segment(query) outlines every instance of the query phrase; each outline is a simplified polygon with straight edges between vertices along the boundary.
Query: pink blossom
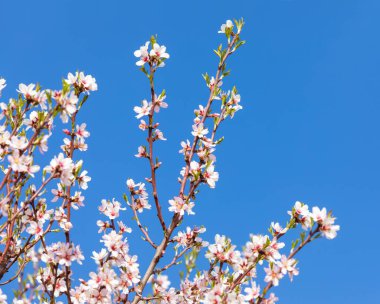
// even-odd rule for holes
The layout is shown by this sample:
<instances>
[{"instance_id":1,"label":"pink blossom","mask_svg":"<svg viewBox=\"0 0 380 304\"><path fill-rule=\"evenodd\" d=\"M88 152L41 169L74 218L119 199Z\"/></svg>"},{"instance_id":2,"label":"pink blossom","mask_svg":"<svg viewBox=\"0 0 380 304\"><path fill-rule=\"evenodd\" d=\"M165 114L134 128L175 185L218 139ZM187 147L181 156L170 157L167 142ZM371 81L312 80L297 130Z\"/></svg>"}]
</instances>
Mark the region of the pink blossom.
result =
<instances>
[{"instance_id":1,"label":"pink blossom","mask_svg":"<svg viewBox=\"0 0 380 304\"><path fill-rule=\"evenodd\" d=\"M29 99L29 100L34 98L35 94L37 93L34 88L35 88L35 84L32 84L26 85L22 83L20 84L19 85L19 89L16 91L24 95L25 99Z\"/></svg>"},{"instance_id":2,"label":"pink blossom","mask_svg":"<svg viewBox=\"0 0 380 304\"><path fill-rule=\"evenodd\" d=\"M85 190L88 188L88 182L92 181L91 180L91 176L90 178L87 174L88 173L85 169L84 171L82 171L80 175L77 177L78 183L80 187L81 188Z\"/></svg>"},{"instance_id":3,"label":"pink blossom","mask_svg":"<svg viewBox=\"0 0 380 304\"><path fill-rule=\"evenodd\" d=\"M179 150L179 153L185 154L187 152L191 150L191 148L189 140L186 140L186 142L184 141L181 142L181 146L182 148L183 149Z\"/></svg>"},{"instance_id":4,"label":"pink blossom","mask_svg":"<svg viewBox=\"0 0 380 304\"><path fill-rule=\"evenodd\" d=\"M28 173L33 177L34 177L34 173L38 172L40 168L38 165L33 165L33 160L31 156L21 155L20 157L20 154L18 150L16 150L12 153L13 154L8 156L8 160L10 163L12 170L16 172L23 172Z\"/></svg>"},{"instance_id":5,"label":"pink blossom","mask_svg":"<svg viewBox=\"0 0 380 304\"><path fill-rule=\"evenodd\" d=\"M22 136L21 137L13 136L10 141L9 144L11 148L21 150L25 149L28 145L28 139L27 141L26 137Z\"/></svg>"},{"instance_id":6,"label":"pink blossom","mask_svg":"<svg viewBox=\"0 0 380 304\"><path fill-rule=\"evenodd\" d=\"M335 221L335 218L329 213L324 219L320 224L320 226L319 230L322 234L324 236L328 239L334 239L337 235L337 231L341 230L339 225L334 225Z\"/></svg>"},{"instance_id":7,"label":"pink blossom","mask_svg":"<svg viewBox=\"0 0 380 304\"><path fill-rule=\"evenodd\" d=\"M155 137L160 140L168 140L164 137L163 132L158 129L156 129L155 132Z\"/></svg>"},{"instance_id":8,"label":"pink blossom","mask_svg":"<svg viewBox=\"0 0 380 304\"><path fill-rule=\"evenodd\" d=\"M154 43L152 48L150 52L150 56L153 57L155 57L159 59L167 59L170 57L168 53L166 53L166 47L163 45L160 46L159 44L155 43Z\"/></svg>"},{"instance_id":9,"label":"pink blossom","mask_svg":"<svg viewBox=\"0 0 380 304\"><path fill-rule=\"evenodd\" d=\"M157 114L159 112L161 108L167 108L168 106L169 105L165 102L163 101L166 99L166 95L161 95L157 97L157 95L155 95L154 100L154 110Z\"/></svg>"},{"instance_id":10,"label":"pink blossom","mask_svg":"<svg viewBox=\"0 0 380 304\"><path fill-rule=\"evenodd\" d=\"M214 77L211 77L210 81L208 85L208 87L211 89L209 90L213 90L214 86L215 86L216 80ZM223 78L221 76L218 80L217 85L217 87L221 87L223 83L221 79Z\"/></svg>"},{"instance_id":11,"label":"pink blossom","mask_svg":"<svg viewBox=\"0 0 380 304\"><path fill-rule=\"evenodd\" d=\"M62 183L67 186L71 185L72 181L73 183L74 176L73 174L74 164L71 158L65 158L62 152L57 156L59 157L56 156L51 160L50 165L45 167L44 170L49 173L53 175L57 174L60 178Z\"/></svg>"},{"instance_id":12,"label":"pink blossom","mask_svg":"<svg viewBox=\"0 0 380 304\"><path fill-rule=\"evenodd\" d=\"M32 221L34 222L30 222L28 228L27 227L27 232L35 237L36 239L40 238L43 234L43 228L40 222L36 222Z\"/></svg>"},{"instance_id":13,"label":"pink blossom","mask_svg":"<svg viewBox=\"0 0 380 304\"><path fill-rule=\"evenodd\" d=\"M193 206L194 208L194 203L190 202L185 202L182 198L178 197L174 197L174 199L173 200L169 200L170 208L169 206L169 211L177 213L179 213L182 217L186 211L189 215L195 214L194 213L192 210Z\"/></svg>"},{"instance_id":14,"label":"pink blossom","mask_svg":"<svg viewBox=\"0 0 380 304\"><path fill-rule=\"evenodd\" d=\"M107 249L111 254L112 256L117 257L119 254L120 249L123 247L122 235L121 234L117 234L113 229L110 233L106 234L103 235L101 242L103 242Z\"/></svg>"},{"instance_id":15,"label":"pink blossom","mask_svg":"<svg viewBox=\"0 0 380 304\"><path fill-rule=\"evenodd\" d=\"M149 128L148 127L148 126L144 120L140 120L139 129L142 129L140 130L144 131Z\"/></svg>"},{"instance_id":16,"label":"pink blossom","mask_svg":"<svg viewBox=\"0 0 380 304\"><path fill-rule=\"evenodd\" d=\"M141 46L139 50L137 50L134 52L134 56L138 57L140 60L136 62L137 67L138 66L142 66L147 62L149 61L149 56L148 49L150 42L148 42L150 41L146 42L144 46Z\"/></svg>"},{"instance_id":17,"label":"pink blossom","mask_svg":"<svg viewBox=\"0 0 380 304\"><path fill-rule=\"evenodd\" d=\"M74 76L72 73L68 73L68 76L66 80L65 79L66 83L73 85L77 87L86 92L91 91L95 91L99 88L96 82L96 79L90 75L86 75L82 72L76 72Z\"/></svg>"},{"instance_id":18,"label":"pink blossom","mask_svg":"<svg viewBox=\"0 0 380 304\"><path fill-rule=\"evenodd\" d=\"M233 27L234 26L231 20L227 20L225 24L222 24L219 31L217 32L220 33L226 33L227 30L231 30Z\"/></svg>"},{"instance_id":19,"label":"pink blossom","mask_svg":"<svg viewBox=\"0 0 380 304\"><path fill-rule=\"evenodd\" d=\"M281 260L277 262L277 264L280 268L281 271L284 275L288 273L291 280L292 280L294 275L298 275L299 273L297 268L296 267L297 261L294 259L288 259L285 255L281 255Z\"/></svg>"},{"instance_id":20,"label":"pink blossom","mask_svg":"<svg viewBox=\"0 0 380 304\"><path fill-rule=\"evenodd\" d=\"M80 124L82 125L77 125L76 128L76 134L77 136L82 138L86 138L90 136L90 134L86 129L86 124L84 123Z\"/></svg>"},{"instance_id":21,"label":"pink blossom","mask_svg":"<svg viewBox=\"0 0 380 304\"><path fill-rule=\"evenodd\" d=\"M246 301L250 301L256 299L260 296L260 286L257 285L256 282L251 282L251 287L246 287L244 290L244 291L246 294L244 298Z\"/></svg>"},{"instance_id":22,"label":"pink blossom","mask_svg":"<svg viewBox=\"0 0 380 304\"><path fill-rule=\"evenodd\" d=\"M137 113L136 118L141 118L141 117L149 115L151 108L151 107L150 103L146 102L148 101L144 99L142 102L142 106L140 107L136 106L134 107L134 111Z\"/></svg>"},{"instance_id":23,"label":"pink blossom","mask_svg":"<svg viewBox=\"0 0 380 304\"><path fill-rule=\"evenodd\" d=\"M282 274L280 269L278 266L274 265L273 267L269 268L265 268L266 275L264 281L267 282L273 282L271 283L275 286L278 286L279 284L279 280L283 278L283 274Z\"/></svg>"},{"instance_id":24,"label":"pink blossom","mask_svg":"<svg viewBox=\"0 0 380 304\"><path fill-rule=\"evenodd\" d=\"M202 138L207 134L209 133L208 129L204 127L203 123L201 123L197 125L193 125L193 130L191 134L196 137Z\"/></svg>"},{"instance_id":25,"label":"pink blossom","mask_svg":"<svg viewBox=\"0 0 380 304\"><path fill-rule=\"evenodd\" d=\"M96 264L100 264L100 260L101 261L106 257L108 253L107 252L103 247L99 253L98 253L95 251L92 252L93 254L92 258L95 260Z\"/></svg>"},{"instance_id":26,"label":"pink blossom","mask_svg":"<svg viewBox=\"0 0 380 304\"><path fill-rule=\"evenodd\" d=\"M269 298L265 299L263 302L263 304L274 304L279 300L275 295L274 293L270 293L270 294Z\"/></svg>"},{"instance_id":27,"label":"pink blossom","mask_svg":"<svg viewBox=\"0 0 380 304\"><path fill-rule=\"evenodd\" d=\"M147 157L147 154L145 146L139 146L138 148L138 152L135 156L139 158L146 157Z\"/></svg>"},{"instance_id":28,"label":"pink blossom","mask_svg":"<svg viewBox=\"0 0 380 304\"><path fill-rule=\"evenodd\" d=\"M207 166L205 172L204 171L203 176L206 180L206 181L210 187L211 188L215 188L215 182L218 181L219 177L219 173L214 171L214 166L211 164Z\"/></svg>"},{"instance_id":29,"label":"pink blossom","mask_svg":"<svg viewBox=\"0 0 380 304\"><path fill-rule=\"evenodd\" d=\"M0 98L1 96L2 91L6 86L6 80L2 78L0 78Z\"/></svg>"},{"instance_id":30,"label":"pink blossom","mask_svg":"<svg viewBox=\"0 0 380 304\"><path fill-rule=\"evenodd\" d=\"M105 215L111 220L116 218L119 217L119 212L120 210L124 210L127 208L122 208L120 203L114 199L111 201L103 199L101 202L103 204L99 207L99 211L103 213Z\"/></svg>"},{"instance_id":31,"label":"pink blossom","mask_svg":"<svg viewBox=\"0 0 380 304\"><path fill-rule=\"evenodd\" d=\"M280 233L280 235L285 234L288 230L288 228L282 228L280 224L277 221L276 223L272 222L271 224L271 228L273 229L275 235L279 235Z\"/></svg>"}]
</instances>

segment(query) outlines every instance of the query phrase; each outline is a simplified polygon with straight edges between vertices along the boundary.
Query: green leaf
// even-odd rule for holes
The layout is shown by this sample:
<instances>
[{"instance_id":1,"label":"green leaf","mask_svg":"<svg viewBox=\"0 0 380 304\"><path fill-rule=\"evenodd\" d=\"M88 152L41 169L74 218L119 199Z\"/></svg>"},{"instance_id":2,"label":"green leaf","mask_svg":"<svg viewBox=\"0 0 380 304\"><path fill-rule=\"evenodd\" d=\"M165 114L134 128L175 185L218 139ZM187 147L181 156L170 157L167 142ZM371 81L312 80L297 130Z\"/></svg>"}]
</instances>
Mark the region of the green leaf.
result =
<instances>
[{"instance_id":1,"label":"green leaf","mask_svg":"<svg viewBox=\"0 0 380 304\"><path fill-rule=\"evenodd\" d=\"M230 74L231 70L228 70L226 71L222 74L224 78L225 77L228 76Z\"/></svg>"},{"instance_id":2,"label":"green leaf","mask_svg":"<svg viewBox=\"0 0 380 304\"><path fill-rule=\"evenodd\" d=\"M85 103L89 96L90 95L84 95L84 96L79 105L79 108L81 108L84 103Z\"/></svg>"},{"instance_id":3,"label":"green leaf","mask_svg":"<svg viewBox=\"0 0 380 304\"><path fill-rule=\"evenodd\" d=\"M149 79L149 74L143 65L140 69Z\"/></svg>"},{"instance_id":4,"label":"green leaf","mask_svg":"<svg viewBox=\"0 0 380 304\"><path fill-rule=\"evenodd\" d=\"M70 84L65 81L65 79L63 79L62 82L62 91L64 95L68 93L69 93L70 89L71 85L70 87Z\"/></svg>"},{"instance_id":5,"label":"green leaf","mask_svg":"<svg viewBox=\"0 0 380 304\"><path fill-rule=\"evenodd\" d=\"M202 75L205 80L207 85L211 84L210 83L210 78L208 74L206 73L204 74L202 74Z\"/></svg>"},{"instance_id":6,"label":"green leaf","mask_svg":"<svg viewBox=\"0 0 380 304\"><path fill-rule=\"evenodd\" d=\"M156 36L152 35L150 39L150 41L152 45L153 46L156 42L157 44L157 34Z\"/></svg>"},{"instance_id":7,"label":"green leaf","mask_svg":"<svg viewBox=\"0 0 380 304\"><path fill-rule=\"evenodd\" d=\"M217 145L224 141L224 136L222 137L215 142L216 146Z\"/></svg>"},{"instance_id":8,"label":"green leaf","mask_svg":"<svg viewBox=\"0 0 380 304\"><path fill-rule=\"evenodd\" d=\"M159 96L159 98L163 98L162 97L166 96L166 92L164 88L163 90Z\"/></svg>"}]
</instances>

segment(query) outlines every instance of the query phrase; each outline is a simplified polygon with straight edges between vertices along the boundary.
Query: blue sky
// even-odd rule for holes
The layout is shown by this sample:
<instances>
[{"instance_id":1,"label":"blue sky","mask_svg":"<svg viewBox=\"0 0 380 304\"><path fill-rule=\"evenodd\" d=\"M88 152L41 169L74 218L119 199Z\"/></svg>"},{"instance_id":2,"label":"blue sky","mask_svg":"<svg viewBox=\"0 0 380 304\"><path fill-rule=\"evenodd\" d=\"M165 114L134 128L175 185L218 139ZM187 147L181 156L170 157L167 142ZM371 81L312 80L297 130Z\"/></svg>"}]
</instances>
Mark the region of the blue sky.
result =
<instances>
[{"instance_id":1,"label":"blue sky","mask_svg":"<svg viewBox=\"0 0 380 304\"><path fill-rule=\"evenodd\" d=\"M243 110L220 130L226 138L217 153L218 159L217 168L221 176L215 190L203 188L195 211L197 216L188 220L188 225L205 224L209 241L215 233L227 234L238 245L244 244L251 232L264 232L272 220L286 221L286 213L296 200L327 207L333 210L341 226L341 232L335 241L320 240L300 253L300 276L291 284L284 280L277 293L282 303L366 303L379 301L380 291L375 285L380 269L377 258L380 247L377 241L375 226L380 209L379 162L380 61L379 18L380 2L375 0L315 1L237 1L92 1L0 1L0 74L9 82L3 96L14 96L17 83L39 82L46 88L58 88L61 80L69 71L82 70L96 76L100 90L94 93L78 120L87 121L91 136L88 142L90 149L82 156L93 180L86 194L86 208L75 213L74 239L83 246L86 254L99 247L96 231L97 207L102 198L121 198L128 176L140 181L148 173L146 163L133 157L137 147L145 141L133 115L133 106L149 96L148 83L136 67L133 52L153 34L157 34L160 42L166 45L171 56L166 68L158 74L157 87L167 91L169 108L160 114L159 121L168 141L157 145L157 153L164 165L159 172L159 189L164 202L178 192L177 177L183 160L178 153L180 141L189 137L194 108L206 101L207 93L201 73L214 73L217 61L211 50L223 40L217 33L219 26L227 19L244 17L246 24L242 37L248 42L231 61L232 74L225 84L231 86L236 84L242 96ZM138 241L130 250L140 253L142 264L153 254ZM83 278L94 265L88 258L79 273ZM148 221L154 219L148 215L143 220Z\"/></svg>"}]
</instances>

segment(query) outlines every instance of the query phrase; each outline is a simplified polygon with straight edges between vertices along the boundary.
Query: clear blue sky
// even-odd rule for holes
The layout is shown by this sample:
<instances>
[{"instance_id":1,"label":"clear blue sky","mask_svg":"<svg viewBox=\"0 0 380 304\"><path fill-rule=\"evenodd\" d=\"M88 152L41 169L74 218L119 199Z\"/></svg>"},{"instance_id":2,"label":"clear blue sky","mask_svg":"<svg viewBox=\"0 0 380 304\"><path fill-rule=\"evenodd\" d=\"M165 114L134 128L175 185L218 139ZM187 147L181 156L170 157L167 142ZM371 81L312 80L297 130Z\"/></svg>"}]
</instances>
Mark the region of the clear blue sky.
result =
<instances>
[{"instance_id":1,"label":"clear blue sky","mask_svg":"<svg viewBox=\"0 0 380 304\"><path fill-rule=\"evenodd\" d=\"M217 168L221 176L215 190L203 188L196 210L197 216L188 220L189 224L206 224L209 240L216 233L226 234L239 246L246 241L250 232L264 232L272 220L285 220L287 211L296 200L326 206L334 211L342 228L338 238L333 241L322 240L309 247L299 256L301 273L291 285L284 280L277 293L282 303L372 303L380 301L380 292L377 282L380 269L378 259L380 247L376 229L380 208L379 163L380 63L380 1L370 0L226 1L3 1L0 6L0 74L9 82L3 96L14 96L17 83L40 82L45 87L59 87L60 79L70 71L83 70L97 77L99 91L93 94L79 119L87 122L91 133L85 165L93 179L86 193L87 207L76 213L74 239L82 245L87 255L99 246L96 231L97 208L101 198L121 198L127 176L140 181L147 172L146 163L133 157L137 146L145 141L133 116L133 106L149 95L147 81L136 68L133 52L153 34L158 34L159 41L167 45L171 58L158 76L158 87L167 89L169 108L160 115L161 127L169 141L159 144L157 152L164 165L159 172L161 197L166 201L179 191L176 181L183 160L178 153L180 140L190 137L193 108L204 102L208 93L200 74L215 71L216 59L211 50L222 40L216 31L226 19L244 17L246 24L243 35L248 42L231 62L232 75L226 84L236 84L241 94L244 109L222 129L226 141L219 147ZM143 263L151 255L143 244L139 243L130 250L139 254ZM83 278L94 265L90 258L79 273Z\"/></svg>"}]
</instances>

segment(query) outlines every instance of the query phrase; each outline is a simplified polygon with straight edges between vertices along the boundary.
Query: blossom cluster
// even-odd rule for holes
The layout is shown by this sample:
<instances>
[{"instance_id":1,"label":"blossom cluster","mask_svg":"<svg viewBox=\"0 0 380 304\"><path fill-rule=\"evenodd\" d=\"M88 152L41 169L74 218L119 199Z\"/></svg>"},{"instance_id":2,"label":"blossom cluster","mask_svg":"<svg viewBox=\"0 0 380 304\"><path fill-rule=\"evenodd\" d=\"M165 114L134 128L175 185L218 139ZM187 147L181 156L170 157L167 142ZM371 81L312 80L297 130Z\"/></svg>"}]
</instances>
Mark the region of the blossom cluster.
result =
<instances>
[{"instance_id":1,"label":"blossom cluster","mask_svg":"<svg viewBox=\"0 0 380 304\"><path fill-rule=\"evenodd\" d=\"M157 40L153 37L152 36L151 41L147 41L144 45L134 52L135 57L138 57L139 59L136 63L137 66L144 66L146 63L150 65L154 65L158 67L164 67L165 65L164 61L169 58L170 58L170 56L166 51L166 47L163 45L160 46L156 41Z\"/></svg>"},{"instance_id":2,"label":"blossom cluster","mask_svg":"<svg viewBox=\"0 0 380 304\"><path fill-rule=\"evenodd\" d=\"M8 284L17 279L21 282L24 278L17 275L10 277L7 273L23 274L29 263L33 265L35 281L32 277L25 278L25 289L15 292L14 303L56 298L65 295L69 295L72 275L71 266L74 261L80 264L84 258L79 245L75 245L70 239L70 232L73 227L71 220L71 211L84 206L84 197L81 191L87 189L90 179L86 170L82 170L83 160L74 160L74 150L87 151L86 138L90 135L86 128L86 124L76 124L76 117L91 91L97 91L96 79L91 76L77 71L75 82L73 74L68 73L68 79L64 79L62 89L58 90L43 89L37 84L20 84L17 91L19 97L9 99L8 103L1 102L0 149L0 158L4 175L0 185L0 196L1 224L0 243L2 247L0 259L0 279L5 278ZM57 115L64 124L71 120L71 130L65 129L61 152L52 157L44 166L35 164L36 151L45 154L48 150L49 139L52 138ZM51 234L60 231L66 236L62 241L50 237ZM0 79L0 93L6 86L5 79ZM5 294L1 301L6 302ZM46 161L45 155L41 163ZM26 292L31 293L27 298ZM50 199L49 192L53 195ZM52 185L56 182L56 188Z\"/></svg>"},{"instance_id":3,"label":"blossom cluster","mask_svg":"<svg viewBox=\"0 0 380 304\"><path fill-rule=\"evenodd\" d=\"M82 280L80 285L71 290L70 294L72 303L109 303L122 302L126 300L133 286L140 281L139 266L137 262L137 255L129 255L129 244L125 233L131 233L132 229L128 227L120 218L120 211L124 211L126 208L121 207L121 203L112 198L112 201L104 199L101 203L99 210L107 219L106 221L98 220L99 232L103 234L100 242L105 246L99 251L93 251L92 257L97 265L97 271L90 273L88 281Z\"/></svg>"},{"instance_id":4,"label":"blossom cluster","mask_svg":"<svg viewBox=\"0 0 380 304\"><path fill-rule=\"evenodd\" d=\"M328 239L333 239L334 235L326 234L326 228L322 221L326 220L333 225L329 228L335 231L339 230L339 226L334 224L335 219L330 215L324 216L324 212L317 207L313 207L314 212L309 214L311 223L308 227L304 226L299 217L300 206L305 213L308 207L304 203L297 202L289 213L291 216L285 228L281 227L279 223L272 223L270 229L271 235L256 235L252 234L241 251L232 243L230 239L223 235L215 235L215 243L209 244L200 238L199 234L204 232L205 228L187 228L185 232L180 231L173 239L176 243L176 248L183 248L187 249L192 246L199 251L203 247L207 247L206 257L210 264L210 270L196 273L192 279L187 275L185 279L181 280L180 289L173 288L167 276L160 273L150 279L153 290L153 297L159 298L162 303L239 303L243 304L258 303L275 304L279 298L272 292L265 296L271 288L279 285L281 279L287 274L291 280L299 274L298 261L293 256L308 243L322 235ZM296 229L298 224L308 231L307 237L301 233L299 243L294 241L291 250L286 254L282 252L286 244L279 240L292 229ZM265 275L263 281L266 285L263 289L258 282L258 270L259 266L264 268ZM176 254L175 258L182 254Z\"/></svg>"},{"instance_id":5,"label":"blossom cluster","mask_svg":"<svg viewBox=\"0 0 380 304\"><path fill-rule=\"evenodd\" d=\"M144 132L146 143L138 145L136 157L147 162L149 170L144 182L135 182L131 177L126 180L127 192L120 201L116 198L102 199L98 210L102 218L96 221L101 247L92 252L94 267L86 279L75 277L72 267L74 263L81 265L84 258L81 247L74 242L71 232L75 229L71 212L84 206L85 197L81 193L88 188L91 178L83 167L83 161L76 158L76 151L80 152L88 150L86 141L90 134L85 123L77 123L78 113L88 99L90 93L98 89L96 79L82 72L68 73L61 90L42 90L38 84L19 84L17 99L10 99L8 103L0 103L0 157L4 176L0 184L0 252L0 284L5 285L17 279L19 283L12 303L115 303L206 303L275 304L279 299L272 290L286 275L291 280L299 274L297 255L306 245L320 238L334 239L340 229L334 216L326 208L312 207L297 201L288 213L290 217L285 226L272 221L267 235L252 234L241 249L228 236L216 234L212 243L205 240L206 227L202 226L180 228L190 215L195 215L200 187L216 188L220 175L216 167L216 151L224 138L219 135L220 125L241 110L241 97L236 87L225 88L224 80L231 73L227 68L227 60L244 42L240 37L244 20L226 20L218 32L226 37L226 45L221 44L214 52L219 60L215 74L204 74L208 96L204 104L194 109L194 117L188 138L180 143L184 164L180 171L178 192L170 193L165 200L157 181L162 164L156 155L155 144L166 139L157 120L162 109L168 108L165 89L158 93L155 83L156 73L170 57L164 45L158 44L157 38L153 37L133 53L138 60L136 64L149 80L150 96L133 108L139 129ZM43 158L40 165L35 164L35 152L46 153L58 116L63 124L70 122L69 127L63 129L64 139L59 151L53 151L53 157ZM128 221L131 217L138 229L133 230L134 234L141 234L147 248L143 256L152 255L148 266L141 267L130 242L132 230ZM152 209L156 211L160 233L152 233L144 223L147 214ZM170 281L167 270L175 268L180 270L180 280ZM7 303L8 296L0 290L0 304ZM285 244L291 233L297 235L289 247ZM6 81L0 77L0 95L6 87ZM204 258L205 270L200 267L199 258ZM32 275L23 275L30 270Z\"/></svg>"}]
</instances>

